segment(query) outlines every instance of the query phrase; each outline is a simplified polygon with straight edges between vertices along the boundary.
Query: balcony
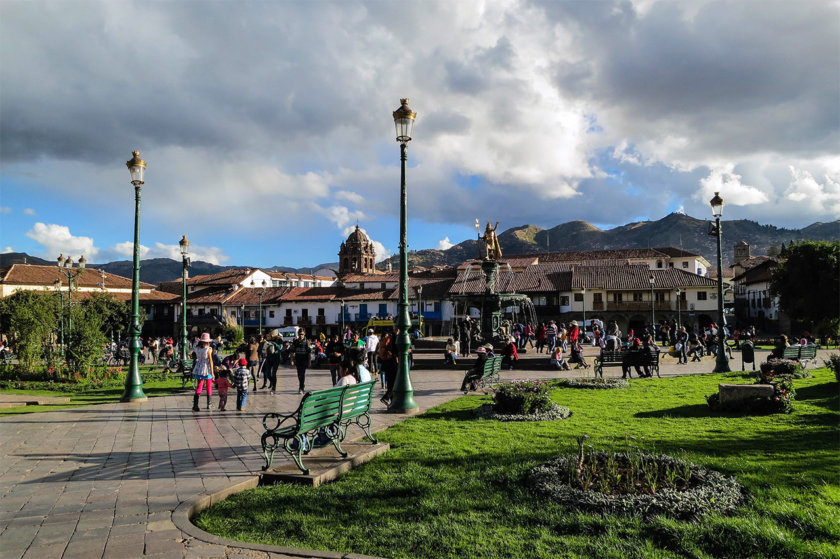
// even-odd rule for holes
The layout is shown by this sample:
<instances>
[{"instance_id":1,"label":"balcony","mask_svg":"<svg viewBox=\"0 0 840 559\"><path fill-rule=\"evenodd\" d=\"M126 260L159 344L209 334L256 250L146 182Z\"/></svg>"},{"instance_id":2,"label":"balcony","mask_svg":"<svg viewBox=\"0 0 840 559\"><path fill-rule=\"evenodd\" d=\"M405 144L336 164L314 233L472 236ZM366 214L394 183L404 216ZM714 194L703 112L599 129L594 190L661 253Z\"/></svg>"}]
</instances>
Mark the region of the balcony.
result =
<instances>
[{"instance_id":1,"label":"balcony","mask_svg":"<svg viewBox=\"0 0 840 559\"><path fill-rule=\"evenodd\" d=\"M354 316L354 321L359 322L367 322L370 318L372 315L372 313L356 313L352 316Z\"/></svg>"},{"instance_id":2,"label":"balcony","mask_svg":"<svg viewBox=\"0 0 840 559\"><path fill-rule=\"evenodd\" d=\"M300 316L297 321L297 325L302 326L311 326L312 324L312 318L308 316Z\"/></svg>"},{"instance_id":3,"label":"balcony","mask_svg":"<svg viewBox=\"0 0 840 559\"><path fill-rule=\"evenodd\" d=\"M293 317L289 316L284 316L283 321L283 326L285 327L289 326L293 326Z\"/></svg>"},{"instance_id":4,"label":"balcony","mask_svg":"<svg viewBox=\"0 0 840 559\"><path fill-rule=\"evenodd\" d=\"M326 325L326 317L322 315L315 316L316 320L315 321L316 325Z\"/></svg>"},{"instance_id":5,"label":"balcony","mask_svg":"<svg viewBox=\"0 0 840 559\"><path fill-rule=\"evenodd\" d=\"M597 310L607 310L617 312L649 312L651 309L651 301L643 301L641 302L610 302L609 307L605 309L594 309ZM676 310L674 302L670 301L663 302L656 302L653 308L657 311L672 311ZM682 310L686 310L687 306L684 302L681 306Z\"/></svg>"}]
</instances>

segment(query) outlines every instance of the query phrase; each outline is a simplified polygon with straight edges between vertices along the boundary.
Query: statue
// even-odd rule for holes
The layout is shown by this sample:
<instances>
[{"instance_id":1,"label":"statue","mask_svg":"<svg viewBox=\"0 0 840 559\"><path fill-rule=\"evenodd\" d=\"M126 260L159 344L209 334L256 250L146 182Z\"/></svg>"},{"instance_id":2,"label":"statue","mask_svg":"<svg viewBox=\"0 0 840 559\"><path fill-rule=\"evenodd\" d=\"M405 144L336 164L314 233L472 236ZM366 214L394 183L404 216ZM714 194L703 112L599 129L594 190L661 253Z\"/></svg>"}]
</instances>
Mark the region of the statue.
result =
<instances>
[{"instance_id":1,"label":"statue","mask_svg":"<svg viewBox=\"0 0 840 559\"><path fill-rule=\"evenodd\" d=\"M496 233L496 229L499 223L498 220L492 229L488 220L483 238L485 247L485 260L497 260L501 258L502 254Z\"/></svg>"}]
</instances>

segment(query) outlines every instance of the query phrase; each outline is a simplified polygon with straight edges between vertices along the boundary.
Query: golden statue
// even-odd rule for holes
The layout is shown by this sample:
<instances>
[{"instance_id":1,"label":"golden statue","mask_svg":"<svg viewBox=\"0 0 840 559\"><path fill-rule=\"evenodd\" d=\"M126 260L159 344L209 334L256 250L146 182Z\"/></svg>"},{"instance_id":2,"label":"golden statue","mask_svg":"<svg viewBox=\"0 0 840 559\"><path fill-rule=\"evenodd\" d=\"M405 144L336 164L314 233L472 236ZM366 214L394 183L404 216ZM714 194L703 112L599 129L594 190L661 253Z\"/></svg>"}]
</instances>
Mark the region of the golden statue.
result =
<instances>
[{"instance_id":1,"label":"golden statue","mask_svg":"<svg viewBox=\"0 0 840 559\"><path fill-rule=\"evenodd\" d=\"M499 223L498 220L492 229L489 220L486 226L485 232L482 238L485 246L485 260L499 260L502 256L502 252L498 240L496 229Z\"/></svg>"}]
</instances>

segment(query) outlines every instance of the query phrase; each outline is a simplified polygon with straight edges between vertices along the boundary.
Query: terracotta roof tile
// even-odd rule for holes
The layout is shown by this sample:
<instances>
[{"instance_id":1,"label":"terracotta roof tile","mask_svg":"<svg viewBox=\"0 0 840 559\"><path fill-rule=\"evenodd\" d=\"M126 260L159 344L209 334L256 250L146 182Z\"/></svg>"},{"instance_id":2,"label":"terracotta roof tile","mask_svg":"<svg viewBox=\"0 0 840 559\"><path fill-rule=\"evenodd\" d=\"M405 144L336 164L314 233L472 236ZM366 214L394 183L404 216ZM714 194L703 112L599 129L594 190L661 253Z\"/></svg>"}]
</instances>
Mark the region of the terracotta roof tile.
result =
<instances>
[{"instance_id":1,"label":"terracotta roof tile","mask_svg":"<svg viewBox=\"0 0 840 559\"><path fill-rule=\"evenodd\" d=\"M57 266L51 266L24 264L13 264L2 276L1 283L20 285L33 285L52 286L57 279L66 287L68 280L66 276L61 272ZM102 271L94 268L89 267L83 269L81 273L73 279L74 286L87 288L100 287L102 283ZM132 285L131 279L105 272L105 289L131 289ZM140 281L140 288L146 290L155 289L154 285ZM73 268L74 273L81 269Z\"/></svg>"}]
</instances>

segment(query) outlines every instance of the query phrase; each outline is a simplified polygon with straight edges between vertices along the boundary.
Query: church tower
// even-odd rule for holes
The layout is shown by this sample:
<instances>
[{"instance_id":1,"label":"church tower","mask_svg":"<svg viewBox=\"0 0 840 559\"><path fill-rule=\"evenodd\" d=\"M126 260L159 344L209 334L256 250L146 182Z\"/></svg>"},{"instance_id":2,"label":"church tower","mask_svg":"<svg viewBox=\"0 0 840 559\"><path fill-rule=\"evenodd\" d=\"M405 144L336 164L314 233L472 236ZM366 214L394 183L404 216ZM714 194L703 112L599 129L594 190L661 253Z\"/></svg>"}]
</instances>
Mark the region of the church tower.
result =
<instances>
[{"instance_id":1,"label":"church tower","mask_svg":"<svg viewBox=\"0 0 840 559\"><path fill-rule=\"evenodd\" d=\"M341 245L339 253L339 277L343 277L349 274L371 274L375 273L375 261L376 255L373 243L365 233L356 225L355 229Z\"/></svg>"},{"instance_id":2,"label":"church tower","mask_svg":"<svg viewBox=\"0 0 840 559\"><path fill-rule=\"evenodd\" d=\"M739 263L745 260L748 260L751 256L750 246L747 242L742 240L738 243L734 245L734 262Z\"/></svg>"}]
</instances>

